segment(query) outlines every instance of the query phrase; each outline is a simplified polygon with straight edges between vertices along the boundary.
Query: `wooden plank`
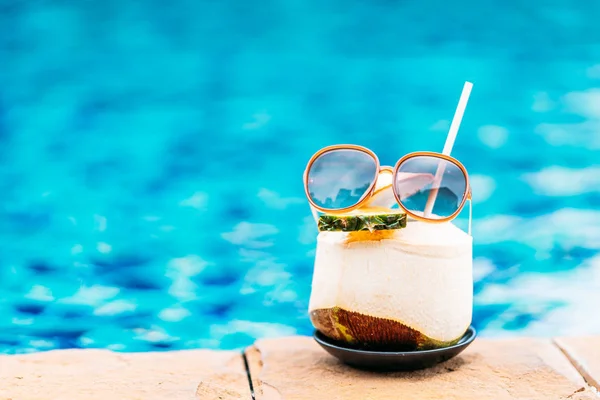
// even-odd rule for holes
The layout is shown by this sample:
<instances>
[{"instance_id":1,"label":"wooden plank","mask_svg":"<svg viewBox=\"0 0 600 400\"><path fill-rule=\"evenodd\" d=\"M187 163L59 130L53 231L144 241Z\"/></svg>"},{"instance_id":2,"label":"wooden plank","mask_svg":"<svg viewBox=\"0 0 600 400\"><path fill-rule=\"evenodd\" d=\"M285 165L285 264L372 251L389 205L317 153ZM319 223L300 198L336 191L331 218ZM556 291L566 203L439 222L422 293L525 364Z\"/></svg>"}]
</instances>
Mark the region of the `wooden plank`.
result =
<instances>
[{"instance_id":1,"label":"wooden plank","mask_svg":"<svg viewBox=\"0 0 600 400\"><path fill-rule=\"evenodd\" d=\"M568 399L580 400L597 398L565 356L550 340L538 339L516 339L504 340L478 339L459 356L428 370L411 372L379 373L364 372L344 365L324 351L309 337L293 337L258 341L246 351L255 394L257 400L291 400L322 399L367 400L372 399L385 400L470 399L483 400L524 399L531 400Z\"/></svg>"},{"instance_id":2,"label":"wooden plank","mask_svg":"<svg viewBox=\"0 0 600 400\"><path fill-rule=\"evenodd\" d=\"M251 399L246 369L241 354L237 352L224 352L204 350L140 353L118 353L105 350L59 350L24 355L0 356L0 400L63 400L150 399L186 400L195 399Z\"/></svg>"},{"instance_id":3,"label":"wooden plank","mask_svg":"<svg viewBox=\"0 0 600 400\"><path fill-rule=\"evenodd\" d=\"M579 372L585 379L589 385L593 386L600 391L600 336L584 336L582 337L564 337L556 338L555 342L561 349Z\"/></svg>"}]
</instances>

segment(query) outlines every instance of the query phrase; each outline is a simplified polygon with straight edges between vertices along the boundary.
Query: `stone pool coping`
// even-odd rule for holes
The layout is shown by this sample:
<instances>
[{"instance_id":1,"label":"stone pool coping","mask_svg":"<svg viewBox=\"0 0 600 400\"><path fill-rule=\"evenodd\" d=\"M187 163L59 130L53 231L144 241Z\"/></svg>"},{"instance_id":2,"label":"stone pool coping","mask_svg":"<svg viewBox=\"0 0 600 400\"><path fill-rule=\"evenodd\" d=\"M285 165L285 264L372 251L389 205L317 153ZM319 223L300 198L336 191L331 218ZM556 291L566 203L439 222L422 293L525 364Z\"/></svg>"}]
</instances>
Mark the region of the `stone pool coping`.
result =
<instances>
[{"instance_id":1,"label":"stone pool coping","mask_svg":"<svg viewBox=\"0 0 600 400\"><path fill-rule=\"evenodd\" d=\"M0 400L49 400L112 399L119 400L148 399L157 400L202 399L311 400L315 399L398 400L459 399L495 400L512 399L534 400L567 399L600 399L600 335L548 338L476 339L472 345L455 358L428 370L400 373L372 373L356 370L341 364L317 345L311 337L299 336L259 340L243 352L203 350L194 350L148 353L119 353L106 350L58 350L22 355L0 355Z\"/></svg>"}]
</instances>

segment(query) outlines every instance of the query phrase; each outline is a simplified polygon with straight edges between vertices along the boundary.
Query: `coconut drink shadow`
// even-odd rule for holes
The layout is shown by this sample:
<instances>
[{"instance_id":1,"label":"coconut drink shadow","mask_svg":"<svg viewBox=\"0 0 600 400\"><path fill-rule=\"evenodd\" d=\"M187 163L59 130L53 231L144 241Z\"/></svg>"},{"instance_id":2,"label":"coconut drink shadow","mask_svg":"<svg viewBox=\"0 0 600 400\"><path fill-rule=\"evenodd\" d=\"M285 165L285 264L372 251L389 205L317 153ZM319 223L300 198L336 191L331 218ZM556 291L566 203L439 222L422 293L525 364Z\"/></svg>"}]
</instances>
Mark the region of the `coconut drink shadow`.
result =
<instances>
[{"instance_id":1,"label":"coconut drink shadow","mask_svg":"<svg viewBox=\"0 0 600 400\"><path fill-rule=\"evenodd\" d=\"M450 222L435 224L407 219L407 215L399 211L377 207L368 207L348 214L335 215L325 214L318 217L318 233L309 310L310 319L315 331L314 338L325 350L345 363L359 368L408 370L427 368L456 356L474 340L477 332L471 327L473 292L472 269L472 237Z\"/></svg>"}]
</instances>

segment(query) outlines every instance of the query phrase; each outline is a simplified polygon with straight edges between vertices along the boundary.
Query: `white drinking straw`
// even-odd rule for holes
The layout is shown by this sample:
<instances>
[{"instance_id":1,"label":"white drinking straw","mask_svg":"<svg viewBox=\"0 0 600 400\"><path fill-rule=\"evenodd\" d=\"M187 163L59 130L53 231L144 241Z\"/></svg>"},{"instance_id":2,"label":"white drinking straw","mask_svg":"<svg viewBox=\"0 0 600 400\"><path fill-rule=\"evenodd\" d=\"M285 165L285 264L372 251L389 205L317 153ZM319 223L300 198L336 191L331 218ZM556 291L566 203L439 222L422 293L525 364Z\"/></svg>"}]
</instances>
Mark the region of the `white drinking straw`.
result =
<instances>
[{"instance_id":1,"label":"white drinking straw","mask_svg":"<svg viewBox=\"0 0 600 400\"><path fill-rule=\"evenodd\" d=\"M450 156L462 119L466 108L473 84L470 82L466 81L464 86L448 133L442 154ZM429 217L432 211L438 191L441 178L444 172L445 163L440 161L432 186L424 211L424 216Z\"/></svg>"}]
</instances>

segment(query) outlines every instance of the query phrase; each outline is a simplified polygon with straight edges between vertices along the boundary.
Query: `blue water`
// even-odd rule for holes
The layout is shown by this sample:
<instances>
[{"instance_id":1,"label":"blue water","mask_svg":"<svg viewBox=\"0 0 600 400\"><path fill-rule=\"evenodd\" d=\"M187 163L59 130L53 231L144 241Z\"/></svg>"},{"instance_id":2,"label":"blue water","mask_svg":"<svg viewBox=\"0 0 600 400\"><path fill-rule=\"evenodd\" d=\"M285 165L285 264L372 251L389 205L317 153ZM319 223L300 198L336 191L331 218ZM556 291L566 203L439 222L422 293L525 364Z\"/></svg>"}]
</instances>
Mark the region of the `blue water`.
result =
<instances>
[{"instance_id":1,"label":"blue water","mask_svg":"<svg viewBox=\"0 0 600 400\"><path fill-rule=\"evenodd\" d=\"M388 166L406 153L418 150L440 151L465 79L475 84L453 153L471 174L474 199L475 326L486 336L600 333L600 273L600 1L496 2L286 0L255 3L239 1L18 1L0 0L0 188L0 352L13 353L72 347L102 347L122 351L164 350L201 347L231 349L247 345L257 338L312 333L307 314L316 232L303 191L301 175L308 158L324 144L353 143L370 147Z\"/></svg>"}]
</instances>

